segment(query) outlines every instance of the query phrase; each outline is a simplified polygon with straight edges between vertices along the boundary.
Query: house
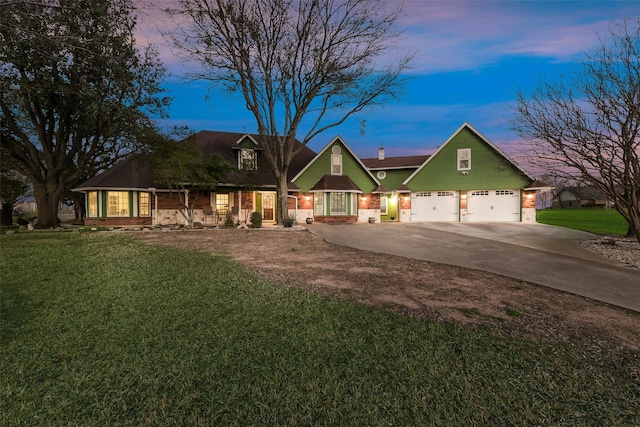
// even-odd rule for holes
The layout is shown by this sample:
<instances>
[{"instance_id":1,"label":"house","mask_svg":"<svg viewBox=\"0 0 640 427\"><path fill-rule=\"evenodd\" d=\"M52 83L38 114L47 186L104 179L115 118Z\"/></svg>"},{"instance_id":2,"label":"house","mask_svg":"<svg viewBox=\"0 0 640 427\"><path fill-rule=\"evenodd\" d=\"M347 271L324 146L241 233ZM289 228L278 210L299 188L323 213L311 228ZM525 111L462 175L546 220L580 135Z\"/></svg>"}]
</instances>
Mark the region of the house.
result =
<instances>
[{"instance_id":1,"label":"house","mask_svg":"<svg viewBox=\"0 0 640 427\"><path fill-rule=\"evenodd\" d=\"M225 182L218 183L214 191L200 191L191 196L194 221L207 225L216 225L224 221L229 213L235 220L247 222L252 212L261 212L264 222L275 222L276 192L276 178L262 154L262 148L255 135L227 132L202 131L194 135L196 147L204 157L217 153L233 167L227 175ZM181 213L181 204L175 193L166 186L154 181L150 166L139 156L133 155L102 173L88 180L73 190L85 194L87 216L84 221L86 225L123 226L141 226L185 224L186 220ZM297 173L316 153L304 145L300 150L291 163L289 175Z\"/></svg>"},{"instance_id":2,"label":"house","mask_svg":"<svg viewBox=\"0 0 640 427\"><path fill-rule=\"evenodd\" d=\"M612 203L608 201L606 197L598 190L589 186L577 186L575 187L565 187L556 194L552 201L551 208L571 208L594 207L611 207Z\"/></svg>"},{"instance_id":3,"label":"house","mask_svg":"<svg viewBox=\"0 0 640 427\"><path fill-rule=\"evenodd\" d=\"M375 221L448 221L453 222L476 221L512 221L535 222L535 204L536 190L533 177L470 125L465 123L431 155L395 157L386 157L382 147L377 158L360 159L340 136L334 137L318 154L304 146L295 157L289 172L289 214L299 222L311 217L317 223L359 223ZM235 221L246 222L253 211L261 212L264 223L275 222L276 180L261 155L262 149L255 135L204 131L196 134L196 144L204 156L217 152L235 166L233 172L211 192L202 192L193 205L196 221L205 224L217 224L229 213ZM73 191L85 192L87 202L86 225L156 225L185 223L168 189L153 182L151 170L134 157L130 158L84 183Z\"/></svg>"}]
</instances>

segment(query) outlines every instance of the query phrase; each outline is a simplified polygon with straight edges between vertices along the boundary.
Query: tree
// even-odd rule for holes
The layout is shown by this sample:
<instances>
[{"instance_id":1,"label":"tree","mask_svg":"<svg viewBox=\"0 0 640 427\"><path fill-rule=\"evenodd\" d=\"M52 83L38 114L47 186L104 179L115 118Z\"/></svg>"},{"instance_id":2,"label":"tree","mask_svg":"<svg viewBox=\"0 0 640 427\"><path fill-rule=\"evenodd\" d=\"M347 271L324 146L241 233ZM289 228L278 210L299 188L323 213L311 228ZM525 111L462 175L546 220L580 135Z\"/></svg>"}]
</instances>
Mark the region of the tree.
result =
<instances>
[{"instance_id":1,"label":"tree","mask_svg":"<svg viewBox=\"0 0 640 427\"><path fill-rule=\"evenodd\" d=\"M225 174L231 166L217 154L205 157L201 153L195 143L195 138L192 136L181 141L177 141L169 136L157 133L153 139L148 139L147 150L144 159L150 165L154 182L166 185L169 189L173 203L185 220L190 228L194 226L194 208L198 198L203 192L215 189L217 183L225 181Z\"/></svg>"},{"instance_id":2,"label":"tree","mask_svg":"<svg viewBox=\"0 0 640 427\"><path fill-rule=\"evenodd\" d=\"M89 173L103 169L128 152L135 150L140 129L152 126L149 114L161 115L168 101L158 96L162 91L159 85L165 72L152 48L138 50L134 34L136 22L132 0L48 0L39 2L13 2L0 6L0 110L2 114L2 144L12 158L17 170L31 181L38 210L37 227L48 228L58 226L57 210L61 195Z\"/></svg>"},{"instance_id":3,"label":"tree","mask_svg":"<svg viewBox=\"0 0 640 427\"><path fill-rule=\"evenodd\" d=\"M287 175L290 163L297 151L295 142L299 130L303 125L307 132L299 141L304 145L321 132L344 123L350 117L355 117L369 107L381 104L396 96L404 81L400 74L408 68L413 55L396 56L399 33L394 27L402 10L382 0L346 0L337 2L333 0L179 0L180 8L168 11L178 19L169 37L185 58L199 65L201 69L190 74L192 78L207 80L232 92L241 91L248 108L256 119L257 131L267 159L277 179L278 205L277 218L280 223L287 217Z\"/></svg>"},{"instance_id":4,"label":"tree","mask_svg":"<svg viewBox=\"0 0 640 427\"><path fill-rule=\"evenodd\" d=\"M15 206L26 198L30 192L29 182L11 167L7 162L7 156L4 149L0 148L0 199L2 206L2 215L0 219L0 225L5 226L11 226L13 221L13 210Z\"/></svg>"},{"instance_id":5,"label":"tree","mask_svg":"<svg viewBox=\"0 0 640 427\"><path fill-rule=\"evenodd\" d=\"M585 54L580 63L580 71L559 81L539 83L529 96L519 91L512 121L513 128L519 135L527 140L527 149L531 162L544 170L551 171L568 181L572 179L595 188L613 202L616 209L628 223L628 236L634 236L640 243L640 18L614 25L607 37L601 38L598 46Z\"/></svg>"}]
</instances>

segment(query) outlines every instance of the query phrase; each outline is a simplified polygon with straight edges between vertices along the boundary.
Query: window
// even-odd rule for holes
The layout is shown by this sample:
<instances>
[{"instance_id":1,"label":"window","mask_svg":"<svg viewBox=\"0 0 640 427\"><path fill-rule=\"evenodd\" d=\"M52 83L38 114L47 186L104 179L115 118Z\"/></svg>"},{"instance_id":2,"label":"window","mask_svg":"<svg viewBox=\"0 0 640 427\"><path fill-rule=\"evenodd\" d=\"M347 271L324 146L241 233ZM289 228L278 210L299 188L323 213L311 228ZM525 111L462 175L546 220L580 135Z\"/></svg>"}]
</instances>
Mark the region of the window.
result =
<instances>
[{"instance_id":1,"label":"window","mask_svg":"<svg viewBox=\"0 0 640 427\"><path fill-rule=\"evenodd\" d=\"M97 191L87 192L87 213L88 217L98 217L98 198Z\"/></svg>"},{"instance_id":2,"label":"window","mask_svg":"<svg viewBox=\"0 0 640 427\"><path fill-rule=\"evenodd\" d=\"M314 193L314 215L321 215L319 216L325 215L324 210L324 193Z\"/></svg>"},{"instance_id":3,"label":"window","mask_svg":"<svg viewBox=\"0 0 640 427\"><path fill-rule=\"evenodd\" d=\"M242 148L239 154L239 161L238 168L242 170L253 170L257 169L257 160L256 151L252 149Z\"/></svg>"},{"instance_id":4,"label":"window","mask_svg":"<svg viewBox=\"0 0 640 427\"><path fill-rule=\"evenodd\" d=\"M470 194L473 196L487 196L489 195L489 191L487 190L482 190L478 191L474 191Z\"/></svg>"},{"instance_id":5,"label":"window","mask_svg":"<svg viewBox=\"0 0 640 427\"><path fill-rule=\"evenodd\" d=\"M108 207L107 216L112 217L122 217L129 216L129 193L125 191L108 191L107 196Z\"/></svg>"},{"instance_id":6,"label":"window","mask_svg":"<svg viewBox=\"0 0 640 427\"><path fill-rule=\"evenodd\" d=\"M378 171L377 174L377 178L381 180L385 179L386 177L386 172L384 171Z\"/></svg>"},{"instance_id":7,"label":"window","mask_svg":"<svg viewBox=\"0 0 640 427\"><path fill-rule=\"evenodd\" d=\"M511 190L497 190L496 193L496 195L514 195L514 192Z\"/></svg>"},{"instance_id":8,"label":"window","mask_svg":"<svg viewBox=\"0 0 640 427\"><path fill-rule=\"evenodd\" d=\"M222 217L226 216L226 215L229 210L229 194L217 194L215 195L216 199L216 209L219 216Z\"/></svg>"},{"instance_id":9,"label":"window","mask_svg":"<svg viewBox=\"0 0 640 427\"><path fill-rule=\"evenodd\" d=\"M330 204L330 215L347 215L347 193L341 192L335 192L331 193Z\"/></svg>"},{"instance_id":10,"label":"window","mask_svg":"<svg viewBox=\"0 0 640 427\"><path fill-rule=\"evenodd\" d=\"M339 146L332 147L331 164L331 175L342 175L342 159L341 150Z\"/></svg>"},{"instance_id":11,"label":"window","mask_svg":"<svg viewBox=\"0 0 640 427\"><path fill-rule=\"evenodd\" d=\"M457 149L457 170L471 170L471 149Z\"/></svg>"},{"instance_id":12,"label":"window","mask_svg":"<svg viewBox=\"0 0 640 427\"><path fill-rule=\"evenodd\" d=\"M438 191L437 194L438 197L453 197L454 195L454 193L449 191Z\"/></svg>"},{"instance_id":13,"label":"window","mask_svg":"<svg viewBox=\"0 0 640 427\"><path fill-rule=\"evenodd\" d=\"M139 216L142 217L146 217L151 216L151 212L150 193L145 192L141 192L140 194L139 192Z\"/></svg>"},{"instance_id":14,"label":"window","mask_svg":"<svg viewBox=\"0 0 640 427\"><path fill-rule=\"evenodd\" d=\"M388 196L381 196L380 199L380 211L381 215L387 215L388 213Z\"/></svg>"},{"instance_id":15,"label":"window","mask_svg":"<svg viewBox=\"0 0 640 427\"><path fill-rule=\"evenodd\" d=\"M414 195L417 197L431 197L431 192L419 192Z\"/></svg>"}]
</instances>

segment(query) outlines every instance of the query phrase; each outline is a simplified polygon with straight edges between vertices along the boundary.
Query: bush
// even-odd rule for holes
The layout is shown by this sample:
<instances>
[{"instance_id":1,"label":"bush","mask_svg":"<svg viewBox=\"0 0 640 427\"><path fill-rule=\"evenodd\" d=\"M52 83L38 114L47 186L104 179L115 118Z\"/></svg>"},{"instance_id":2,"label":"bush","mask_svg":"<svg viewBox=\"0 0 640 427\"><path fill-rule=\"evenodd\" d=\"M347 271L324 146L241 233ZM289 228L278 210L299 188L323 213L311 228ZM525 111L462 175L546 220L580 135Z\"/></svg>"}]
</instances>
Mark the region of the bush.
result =
<instances>
[{"instance_id":1,"label":"bush","mask_svg":"<svg viewBox=\"0 0 640 427\"><path fill-rule=\"evenodd\" d=\"M235 225L233 218L233 216L231 212L227 212L223 226L225 228L233 228Z\"/></svg>"},{"instance_id":2,"label":"bush","mask_svg":"<svg viewBox=\"0 0 640 427\"><path fill-rule=\"evenodd\" d=\"M250 217L251 227L252 228L261 228L262 224L262 217L260 212L253 212Z\"/></svg>"}]
</instances>

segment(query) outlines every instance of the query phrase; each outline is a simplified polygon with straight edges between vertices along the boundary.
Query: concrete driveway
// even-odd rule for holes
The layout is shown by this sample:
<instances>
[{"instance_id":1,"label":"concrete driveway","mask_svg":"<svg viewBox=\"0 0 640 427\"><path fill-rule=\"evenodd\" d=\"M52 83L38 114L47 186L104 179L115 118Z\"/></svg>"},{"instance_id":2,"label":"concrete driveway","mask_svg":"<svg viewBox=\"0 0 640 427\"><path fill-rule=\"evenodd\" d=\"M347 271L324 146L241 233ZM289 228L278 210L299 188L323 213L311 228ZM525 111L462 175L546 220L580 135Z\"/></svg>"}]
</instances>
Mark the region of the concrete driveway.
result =
<instances>
[{"instance_id":1,"label":"concrete driveway","mask_svg":"<svg viewBox=\"0 0 640 427\"><path fill-rule=\"evenodd\" d=\"M308 226L309 230L329 242L360 249L482 270L550 287L640 312L640 272L580 247L579 241L596 237L589 233L541 224L501 223L379 223L375 224L325 225L317 224Z\"/></svg>"}]
</instances>

